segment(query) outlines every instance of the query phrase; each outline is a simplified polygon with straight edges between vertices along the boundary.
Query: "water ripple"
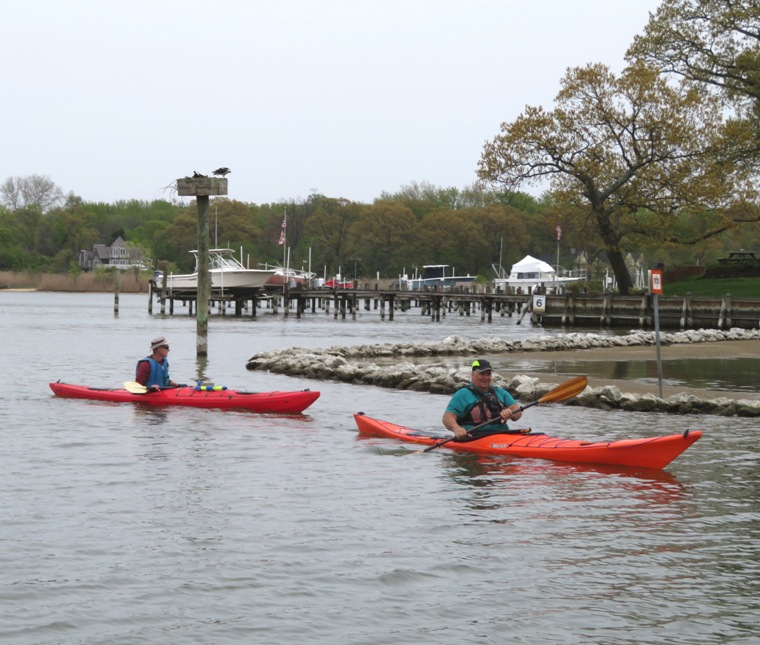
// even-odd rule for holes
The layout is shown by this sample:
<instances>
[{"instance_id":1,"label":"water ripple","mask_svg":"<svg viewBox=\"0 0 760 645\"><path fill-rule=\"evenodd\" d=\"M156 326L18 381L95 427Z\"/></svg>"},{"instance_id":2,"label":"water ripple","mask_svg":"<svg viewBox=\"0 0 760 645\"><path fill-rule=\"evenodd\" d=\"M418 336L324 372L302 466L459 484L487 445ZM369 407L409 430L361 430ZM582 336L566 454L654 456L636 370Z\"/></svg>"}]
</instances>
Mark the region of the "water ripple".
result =
<instances>
[{"instance_id":1,"label":"water ripple","mask_svg":"<svg viewBox=\"0 0 760 645\"><path fill-rule=\"evenodd\" d=\"M418 455L392 441L358 439L351 415L358 409L423 428L437 428L446 397L333 383L293 382L286 377L246 372L244 362L254 352L294 344L369 342L388 328L377 324L367 332L340 322L261 321L212 320L210 371L242 389L321 389L321 399L301 417L110 405L52 398L46 382L34 383L1 402L5 433L0 459L3 529L0 540L0 638L15 645L173 643L348 643L352 645L482 643L750 643L755 639L760 607L760 478L756 421L710 417L678 417L547 406L527 411L532 427L579 439L611 439L703 428L706 435L663 472L561 464L524 459L480 458L440 450ZM12 370L24 370L29 357L16 349L35 324L39 341L35 366L43 375L75 382L118 382L145 348L145 340L161 333L172 338L173 372L192 377L195 321L182 317L149 317L142 299L122 298L122 313L114 319L111 304L96 294L76 297L76 308L60 295L28 300L23 311L0 309L0 325ZM93 323L86 334L68 319L84 307ZM403 322L390 330L400 338L418 327L430 335L432 326ZM108 360L82 364L92 347L109 348Z\"/></svg>"}]
</instances>

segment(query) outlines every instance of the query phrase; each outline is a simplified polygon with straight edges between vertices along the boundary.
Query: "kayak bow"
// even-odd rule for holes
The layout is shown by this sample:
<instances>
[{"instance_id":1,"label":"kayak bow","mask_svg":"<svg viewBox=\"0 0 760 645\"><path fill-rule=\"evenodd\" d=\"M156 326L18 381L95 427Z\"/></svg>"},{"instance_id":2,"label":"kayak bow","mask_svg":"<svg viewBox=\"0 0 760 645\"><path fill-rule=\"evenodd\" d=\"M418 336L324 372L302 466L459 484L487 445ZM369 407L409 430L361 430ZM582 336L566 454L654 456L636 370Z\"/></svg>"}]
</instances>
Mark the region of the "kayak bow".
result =
<instances>
[{"instance_id":1,"label":"kayak bow","mask_svg":"<svg viewBox=\"0 0 760 645\"><path fill-rule=\"evenodd\" d=\"M702 435L701 430L687 430L682 434L611 441L593 442L557 438L542 434L492 434L467 442L448 442L444 447L449 449L486 455L504 455L543 459L565 462L639 467L657 469L662 469L699 439ZM416 430L389 422L371 418L360 412L353 415L361 435L390 438L417 444L431 445L442 439L442 433L427 432Z\"/></svg>"}]
</instances>

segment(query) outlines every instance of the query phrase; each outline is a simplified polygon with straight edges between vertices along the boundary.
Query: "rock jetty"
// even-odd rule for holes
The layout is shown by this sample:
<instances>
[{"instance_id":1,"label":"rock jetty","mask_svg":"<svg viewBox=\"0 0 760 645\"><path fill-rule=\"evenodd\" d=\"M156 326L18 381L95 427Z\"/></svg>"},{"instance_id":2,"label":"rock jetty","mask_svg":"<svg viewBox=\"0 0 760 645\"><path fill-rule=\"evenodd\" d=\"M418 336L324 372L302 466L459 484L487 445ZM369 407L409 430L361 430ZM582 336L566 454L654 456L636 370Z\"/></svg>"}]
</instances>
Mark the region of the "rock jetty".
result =
<instances>
[{"instance_id":1,"label":"rock jetty","mask_svg":"<svg viewBox=\"0 0 760 645\"><path fill-rule=\"evenodd\" d=\"M573 333L556 336L541 336L519 341L510 341L493 337L468 342L457 336L451 336L436 344L411 343L359 345L346 347L336 346L325 349L288 348L256 354L248 360L247 370L265 370L291 376L442 394L449 394L470 381L470 369L465 366L450 368L415 363L413 359L429 359L437 357L459 357L492 356L513 352L543 352L655 345L655 332L634 330L624 335L608 336L591 333ZM588 388L580 395L564 404L597 408L682 414L705 414L752 417L760 416L760 401L746 399L738 400L724 397L706 400L684 393L662 399L650 394L639 395L621 392L616 386L607 386L598 388ZM691 330L659 335L661 344L706 343L735 340L760 340L760 331L736 328L728 330ZM537 377L519 375L507 380L495 373L493 382L507 390L519 400L527 402L536 400L552 389L555 385L541 383Z\"/></svg>"}]
</instances>

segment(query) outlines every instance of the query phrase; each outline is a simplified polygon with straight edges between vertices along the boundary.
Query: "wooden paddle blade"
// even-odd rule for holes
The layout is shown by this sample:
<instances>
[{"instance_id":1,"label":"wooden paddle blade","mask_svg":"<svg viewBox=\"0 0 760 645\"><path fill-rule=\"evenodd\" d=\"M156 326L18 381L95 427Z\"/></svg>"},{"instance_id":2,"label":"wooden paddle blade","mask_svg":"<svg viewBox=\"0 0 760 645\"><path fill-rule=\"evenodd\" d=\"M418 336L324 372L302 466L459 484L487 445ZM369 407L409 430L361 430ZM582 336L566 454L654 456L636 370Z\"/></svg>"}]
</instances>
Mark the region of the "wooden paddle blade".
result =
<instances>
[{"instance_id":1,"label":"wooden paddle blade","mask_svg":"<svg viewBox=\"0 0 760 645\"><path fill-rule=\"evenodd\" d=\"M559 402L576 396L582 392L587 386L587 378L584 376L578 376L556 387L538 399L537 403Z\"/></svg>"},{"instance_id":2,"label":"wooden paddle blade","mask_svg":"<svg viewBox=\"0 0 760 645\"><path fill-rule=\"evenodd\" d=\"M125 389L129 392L135 394L144 394L148 392L148 388L140 383L134 382L128 382L123 383Z\"/></svg>"}]
</instances>

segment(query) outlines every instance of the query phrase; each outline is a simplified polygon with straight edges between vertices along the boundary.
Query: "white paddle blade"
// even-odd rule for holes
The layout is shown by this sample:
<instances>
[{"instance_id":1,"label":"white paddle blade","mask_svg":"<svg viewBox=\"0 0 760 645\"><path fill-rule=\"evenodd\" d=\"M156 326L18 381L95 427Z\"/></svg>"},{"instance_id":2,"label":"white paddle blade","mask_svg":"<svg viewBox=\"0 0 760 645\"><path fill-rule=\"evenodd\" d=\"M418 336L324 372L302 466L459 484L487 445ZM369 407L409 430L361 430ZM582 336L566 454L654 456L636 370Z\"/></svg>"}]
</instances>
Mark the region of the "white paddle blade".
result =
<instances>
[{"instance_id":1,"label":"white paddle blade","mask_svg":"<svg viewBox=\"0 0 760 645\"><path fill-rule=\"evenodd\" d=\"M148 388L140 383L128 381L123 384L125 389L129 392L135 394L144 394L148 392Z\"/></svg>"}]
</instances>

